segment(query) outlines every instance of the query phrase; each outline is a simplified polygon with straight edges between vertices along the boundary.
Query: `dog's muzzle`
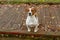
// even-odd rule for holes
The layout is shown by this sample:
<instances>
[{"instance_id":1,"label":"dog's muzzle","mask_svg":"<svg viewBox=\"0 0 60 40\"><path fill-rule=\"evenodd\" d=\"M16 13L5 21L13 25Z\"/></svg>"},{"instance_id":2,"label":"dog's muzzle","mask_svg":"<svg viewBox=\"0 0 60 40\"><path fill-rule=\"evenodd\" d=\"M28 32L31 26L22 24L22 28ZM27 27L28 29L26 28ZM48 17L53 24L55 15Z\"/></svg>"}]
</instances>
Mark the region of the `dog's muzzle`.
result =
<instances>
[{"instance_id":1,"label":"dog's muzzle","mask_svg":"<svg viewBox=\"0 0 60 40\"><path fill-rule=\"evenodd\" d=\"M33 13L29 13L29 16L33 15L31 14Z\"/></svg>"}]
</instances>

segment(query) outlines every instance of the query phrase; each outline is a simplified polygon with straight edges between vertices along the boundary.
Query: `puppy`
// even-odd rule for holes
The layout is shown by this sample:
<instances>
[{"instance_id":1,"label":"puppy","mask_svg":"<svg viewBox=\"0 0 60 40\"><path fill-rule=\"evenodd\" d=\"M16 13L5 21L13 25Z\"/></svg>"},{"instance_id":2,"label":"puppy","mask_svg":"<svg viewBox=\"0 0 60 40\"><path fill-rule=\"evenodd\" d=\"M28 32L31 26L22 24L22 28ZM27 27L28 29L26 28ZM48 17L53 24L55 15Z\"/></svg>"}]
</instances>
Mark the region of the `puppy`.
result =
<instances>
[{"instance_id":1,"label":"puppy","mask_svg":"<svg viewBox=\"0 0 60 40\"><path fill-rule=\"evenodd\" d=\"M29 33L31 30L30 26L31 27L35 26L34 27L34 32L37 32L38 30L38 24L39 26L38 20L38 16L36 12L36 8L32 7L30 8L28 8L24 11L28 11L27 12L26 24L28 31Z\"/></svg>"}]
</instances>

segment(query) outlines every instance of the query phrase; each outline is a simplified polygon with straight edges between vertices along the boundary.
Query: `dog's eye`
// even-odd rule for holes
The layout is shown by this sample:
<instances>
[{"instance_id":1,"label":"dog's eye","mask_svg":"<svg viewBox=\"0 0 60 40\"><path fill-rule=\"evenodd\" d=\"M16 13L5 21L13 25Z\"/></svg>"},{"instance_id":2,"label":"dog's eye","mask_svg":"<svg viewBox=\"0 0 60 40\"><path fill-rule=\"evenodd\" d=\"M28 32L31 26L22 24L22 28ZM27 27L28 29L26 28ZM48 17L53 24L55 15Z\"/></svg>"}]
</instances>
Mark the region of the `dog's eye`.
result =
<instances>
[{"instance_id":1,"label":"dog's eye","mask_svg":"<svg viewBox=\"0 0 60 40\"><path fill-rule=\"evenodd\" d=\"M28 12L30 10L27 9L26 11Z\"/></svg>"},{"instance_id":2,"label":"dog's eye","mask_svg":"<svg viewBox=\"0 0 60 40\"><path fill-rule=\"evenodd\" d=\"M30 10L33 12L35 10Z\"/></svg>"}]
</instances>

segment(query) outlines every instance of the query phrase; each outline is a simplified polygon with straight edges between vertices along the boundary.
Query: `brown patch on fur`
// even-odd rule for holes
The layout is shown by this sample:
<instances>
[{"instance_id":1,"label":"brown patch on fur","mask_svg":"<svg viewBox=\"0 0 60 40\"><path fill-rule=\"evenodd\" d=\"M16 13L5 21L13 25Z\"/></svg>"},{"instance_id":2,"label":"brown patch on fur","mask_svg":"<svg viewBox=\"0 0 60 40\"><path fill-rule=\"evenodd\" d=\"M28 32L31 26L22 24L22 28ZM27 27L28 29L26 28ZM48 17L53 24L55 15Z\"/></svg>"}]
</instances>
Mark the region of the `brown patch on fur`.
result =
<instances>
[{"instance_id":1,"label":"brown patch on fur","mask_svg":"<svg viewBox=\"0 0 60 40\"><path fill-rule=\"evenodd\" d=\"M31 11L32 11L32 15L36 15L36 8L32 8Z\"/></svg>"}]
</instances>

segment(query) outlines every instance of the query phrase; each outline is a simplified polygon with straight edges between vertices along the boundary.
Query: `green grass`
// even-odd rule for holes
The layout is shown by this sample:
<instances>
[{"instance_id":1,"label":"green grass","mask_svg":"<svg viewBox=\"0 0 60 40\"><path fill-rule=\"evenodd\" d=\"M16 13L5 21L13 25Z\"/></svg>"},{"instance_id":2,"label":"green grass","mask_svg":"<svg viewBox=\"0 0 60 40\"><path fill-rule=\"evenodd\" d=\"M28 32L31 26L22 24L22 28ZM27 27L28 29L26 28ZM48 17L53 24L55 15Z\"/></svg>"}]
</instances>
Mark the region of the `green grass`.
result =
<instances>
[{"instance_id":1,"label":"green grass","mask_svg":"<svg viewBox=\"0 0 60 40\"><path fill-rule=\"evenodd\" d=\"M60 0L7 0L3 3L18 3L16 4L23 3L32 3L30 2L35 3L60 3ZM3 2L2 0L0 2L2 1Z\"/></svg>"}]
</instances>

